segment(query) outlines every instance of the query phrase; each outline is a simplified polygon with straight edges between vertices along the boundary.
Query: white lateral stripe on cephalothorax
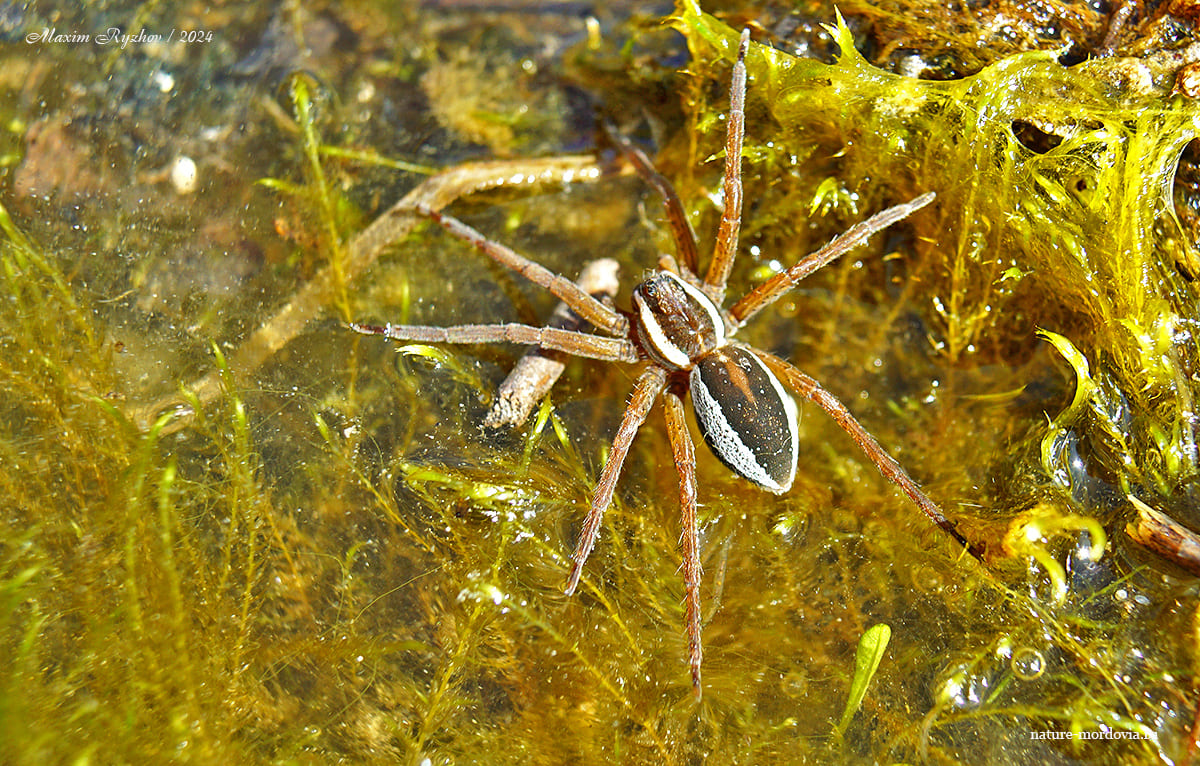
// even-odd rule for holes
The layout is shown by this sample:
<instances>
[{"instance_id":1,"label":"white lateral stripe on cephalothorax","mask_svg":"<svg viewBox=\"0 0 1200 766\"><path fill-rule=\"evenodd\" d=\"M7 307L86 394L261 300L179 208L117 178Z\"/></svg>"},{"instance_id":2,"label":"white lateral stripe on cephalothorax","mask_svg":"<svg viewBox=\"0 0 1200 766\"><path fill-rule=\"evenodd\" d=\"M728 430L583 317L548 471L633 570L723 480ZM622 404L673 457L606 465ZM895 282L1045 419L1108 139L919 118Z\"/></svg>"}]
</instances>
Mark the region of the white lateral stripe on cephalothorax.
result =
<instances>
[{"instance_id":1,"label":"white lateral stripe on cephalothorax","mask_svg":"<svg viewBox=\"0 0 1200 766\"><path fill-rule=\"evenodd\" d=\"M686 353L669 339L653 311L636 291L633 297L639 313L641 326L646 332L648 336L642 340L648 343L652 350L666 362L678 369L688 369L691 365L691 361Z\"/></svg>"},{"instance_id":2,"label":"white lateral stripe on cephalothorax","mask_svg":"<svg viewBox=\"0 0 1200 766\"><path fill-rule=\"evenodd\" d=\"M660 320L658 313L643 299L640 290L635 290L633 298L643 327L648 337L644 338L649 344L654 352L669 364L679 369L690 369L693 361L686 350L680 346L677 340L672 339ZM711 298L673 272L663 271L656 274L643 285L655 280L666 280L682 291L692 304L702 310L707 317L713 333L713 340L709 348L714 349L726 344L725 325L720 311Z\"/></svg>"}]
</instances>

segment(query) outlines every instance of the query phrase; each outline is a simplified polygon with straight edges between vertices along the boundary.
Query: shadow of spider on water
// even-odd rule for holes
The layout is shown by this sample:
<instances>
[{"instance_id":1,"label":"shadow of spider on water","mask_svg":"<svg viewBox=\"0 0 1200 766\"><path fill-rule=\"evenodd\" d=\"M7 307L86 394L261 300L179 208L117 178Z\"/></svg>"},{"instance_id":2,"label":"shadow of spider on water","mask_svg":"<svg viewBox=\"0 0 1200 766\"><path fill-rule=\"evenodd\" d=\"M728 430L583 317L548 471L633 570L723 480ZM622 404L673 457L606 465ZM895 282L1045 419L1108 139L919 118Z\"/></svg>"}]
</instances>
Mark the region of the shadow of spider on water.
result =
<instances>
[{"instance_id":1,"label":"shadow of spider on water","mask_svg":"<svg viewBox=\"0 0 1200 766\"><path fill-rule=\"evenodd\" d=\"M734 335L751 317L787 293L797 282L935 199L932 192L875 214L723 309L727 280L736 254L742 208L740 161L744 129L745 61L750 30L742 32L732 78L725 155L723 214L708 271L700 278L696 242L675 192L642 154L618 139L629 161L665 199L679 260L663 255L654 274L633 289L631 312L610 308L571 281L553 273L451 217L421 205L414 209L498 262L554 294L582 320L605 336L574 329L507 324L444 327L351 324L354 331L406 341L461 344L512 342L599 360L643 364L594 493L572 560L565 592L573 595L595 542L631 444L654 403L662 397L669 439L679 477L686 621L693 692L698 699L701 688L700 558L696 506L696 467L693 444L685 418L683 398L690 392L699 430L716 457L738 474L776 495L789 491L794 480L798 448L797 408L784 385L821 407L847 432L887 479L897 484L925 515L977 558L981 555L838 399L812 378L773 354L735 342Z\"/></svg>"}]
</instances>

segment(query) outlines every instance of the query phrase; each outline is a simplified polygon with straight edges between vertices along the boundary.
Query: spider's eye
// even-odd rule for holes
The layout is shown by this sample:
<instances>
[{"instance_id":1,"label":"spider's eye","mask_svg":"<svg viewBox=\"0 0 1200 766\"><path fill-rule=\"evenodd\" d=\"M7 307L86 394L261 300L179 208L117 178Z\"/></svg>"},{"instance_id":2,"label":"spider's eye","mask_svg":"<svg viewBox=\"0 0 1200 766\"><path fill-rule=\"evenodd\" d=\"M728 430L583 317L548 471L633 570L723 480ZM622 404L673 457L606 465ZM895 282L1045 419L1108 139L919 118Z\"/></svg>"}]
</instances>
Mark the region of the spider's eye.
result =
<instances>
[{"instance_id":1,"label":"spider's eye","mask_svg":"<svg viewBox=\"0 0 1200 766\"><path fill-rule=\"evenodd\" d=\"M790 490L795 474L798 446L797 408L794 401L776 377L757 356L743 347L728 345L705 356L693 367L690 377L693 406L702 435L714 454L733 471L771 492L782 493Z\"/></svg>"},{"instance_id":2,"label":"spider's eye","mask_svg":"<svg viewBox=\"0 0 1200 766\"><path fill-rule=\"evenodd\" d=\"M724 323L718 308L706 295L673 273L662 271L635 287L633 299L637 312L637 335L645 351L658 363L670 369L679 370L691 369L693 362L725 343Z\"/></svg>"}]
</instances>

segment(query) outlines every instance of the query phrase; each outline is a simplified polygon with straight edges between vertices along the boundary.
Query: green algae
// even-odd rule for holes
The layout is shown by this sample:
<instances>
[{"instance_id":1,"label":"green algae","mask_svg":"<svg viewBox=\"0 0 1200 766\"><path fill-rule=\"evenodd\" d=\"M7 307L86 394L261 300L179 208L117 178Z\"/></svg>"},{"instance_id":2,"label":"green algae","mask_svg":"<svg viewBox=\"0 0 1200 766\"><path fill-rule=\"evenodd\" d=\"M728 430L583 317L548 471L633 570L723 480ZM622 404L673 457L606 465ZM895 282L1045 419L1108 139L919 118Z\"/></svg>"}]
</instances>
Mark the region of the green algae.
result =
<instances>
[{"instance_id":1,"label":"green algae","mask_svg":"<svg viewBox=\"0 0 1200 766\"><path fill-rule=\"evenodd\" d=\"M1130 492L1154 498L1196 523L1189 507L1198 459L1193 435L1196 293L1193 283L1196 246L1175 212L1173 181L1185 147L1198 136L1200 107L1172 90L1173 72L1154 72L1139 60L1099 59L1068 67L1052 51L1010 55L965 78L947 82L914 80L874 68L855 49L846 25L829 28L842 53L832 66L753 44L747 59L750 113L766 110L776 122L772 129L749 131L746 154L759 179L750 182L755 221L771 221L777 234L759 237L765 251L793 244L778 233L799 200L811 199L814 211L829 194L831 165L844 200L903 199L928 189L938 192L937 214L914 218L916 262L903 300L922 316L930 349L958 376L999 363L1020 371L1034 352L1037 328L1076 372L1075 400L1006 445L1023 471L1025 487L1017 496L995 496L987 521L1008 524L1006 538L991 544L1045 580L1040 598L1063 604L1073 586L1070 569L1085 570L1103 556L1114 572L1145 566L1146 558L1119 539L1104 553L1106 534L1119 534L1131 510L1122 500ZM996 704L1013 689L1005 682L968 715L1069 721L1073 730L1110 726L1116 714L1127 731L1150 731L1123 691L1110 687L1113 697L1084 681L1081 695L1026 697L1024 703ZM732 59L738 32L682 1L672 22L687 38L698 76L711 76ZM937 703L928 718L953 733L975 693L969 683L946 680L954 706ZM1053 644L1092 664L1130 636L1088 632L1088 638ZM1038 606L1039 621L1074 620L1078 602L1055 615ZM1133 88L1129 74L1140 66L1153 86ZM961 466L972 466L985 455L958 453ZM1036 126L1048 140L1029 142L1027 126ZM993 574L1007 580L1008 563L999 563ZM1142 689L1140 694L1174 696L1175 691ZM1072 551L1063 565L1064 534ZM990 523L981 523L975 534L987 536ZM719 132L701 118L697 129ZM999 625L1010 618L992 612Z\"/></svg>"},{"instance_id":2,"label":"green algae","mask_svg":"<svg viewBox=\"0 0 1200 766\"><path fill-rule=\"evenodd\" d=\"M118 361L120 329L72 270L71 253L37 244L5 215L1 256L9 299L0 309L6 504L0 548L0 649L12 659L0 673L0 759L10 763L152 761L487 763L993 761L1153 762L1179 759L1193 719L1195 593L1189 582L1161 575L1112 540L1096 562L1105 510L1084 491L1099 481L1070 457L1081 450L1112 484L1171 493L1188 477L1185 419L1171 414L1186 390L1187 275L1161 286L1149 278L1189 252L1157 193L1119 219L1122 235L1094 237L1099 214L1114 205L1081 190L1071 164L1090 186L1105 174L1087 164L1151 140L1133 117L1103 135L1038 154L1016 141L1012 121L1062 126L1003 106L1030 95L989 96L981 86L901 80L871 68L847 48L836 66L768 61L759 47L751 58L747 246L736 280L739 290L801 256L812 241L890 201L937 189L940 213L914 219L911 238L871 250L785 302L746 335L793 358L839 393L951 514L990 542L1021 535L983 571L957 556L818 412L803 418L804 465L792 494L774 499L729 475L707 454L699 455L705 559L705 701L696 707L688 690L678 558L677 488L657 415L640 436L577 598L560 594L568 554L630 382L628 369L576 362L523 434L487 434L479 428L493 387L517 354L512 349L389 348L324 322L253 365L222 341L197 364L215 382L211 397L182 394L195 419L177 433L169 413L139 428ZM553 301L497 281L464 246L421 228L364 278L329 289L328 314L445 324L545 312ZM639 187L607 180L593 188L459 208L476 226L566 274L596 254L619 256L628 282L652 263L654 231L638 216ZM296 126L287 178L271 186L314 223L313 257L332 264L359 219L344 191L349 175L296 81L288 95ZM679 183L701 224L718 208L704 192L716 187L720 108L696 101L697 155ZM855 647L880 622L894 633L865 698L839 743L829 734L856 684ZM696 78L725 98L724 27L709 17L689 17ZM978 75L1032 85L1070 79L1048 58L1019 58L1042 75L1025 77L1012 59ZM1037 742L1030 732L1102 729L1138 734L1139 741ZM1119 293L1118 276L1174 306L1169 323L1152 324L1154 300ZM915 264L892 295L867 280L907 257ZM1120 241L1146 244L1132 265L1106 262ZM1029 406L1014 392L1036 376L1053 390ZM896 330L899 306L926 319L916 334ZM777 102L788 116L772 127L762 105ZM788 82L797 89L772 92L767 71ZM1034 326L1056 341L1034 351ZM835 81L848 108L828 97ZM1103 188L1130 203L1121 184Z\"/></svg>"}]
</instances>

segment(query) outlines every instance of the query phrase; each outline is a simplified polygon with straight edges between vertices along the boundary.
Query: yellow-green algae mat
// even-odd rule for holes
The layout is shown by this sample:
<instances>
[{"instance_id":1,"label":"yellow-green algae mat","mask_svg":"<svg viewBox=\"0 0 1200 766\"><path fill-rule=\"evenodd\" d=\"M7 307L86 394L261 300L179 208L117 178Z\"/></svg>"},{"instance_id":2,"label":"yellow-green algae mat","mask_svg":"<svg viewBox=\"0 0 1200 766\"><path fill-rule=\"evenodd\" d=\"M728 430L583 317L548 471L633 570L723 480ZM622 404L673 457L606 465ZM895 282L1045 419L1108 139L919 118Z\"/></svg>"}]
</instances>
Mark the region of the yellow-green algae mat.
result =
<instances>
[{"instance_id":1,"label":"yellow-green algae mat","mask_svg":"<svg viewBox=\"0 0 1200 766\"><path fill-rule=\"evenodd\" d=\"M834 66L794 57L762 45L752 45L747 57L751 99L765 104L778 123L785 148L802 162L816 147L853 146L843 165L849 178L900 180L907 192L937 191L941 230L936 240L923 242L924 255L942 266L922 275L937 318L938 349L951 363L1022 340L1032 323L1065 339L1056 343L1071 362L1088 394L1086 407L1073 407L1055 424L1060 430L1076 424L1091 436L1094 457L1125 493L1138 487L1169 499L1197 477L1193 395L1198 349L1196 276L1200 276L1200 255L1176 215L1172 191L1176 168L1186 145L1200 134L1200 103L1150 83L1151 71L1127 59L1096 59L1066 68L1053 51L1016 54L959 81L921 81L873 68L855 49L849 29L841 23L831 30L842 53ZM733 61L738 34L690 2L681 2L674 21L698 62ZM1043 452L1046 472L1069 484L1065 441L1053 438ZM1056 144L1038 152L1021 144L1013 129L1024 123L1053 136Z\"/></svg>"}]
</instances>

